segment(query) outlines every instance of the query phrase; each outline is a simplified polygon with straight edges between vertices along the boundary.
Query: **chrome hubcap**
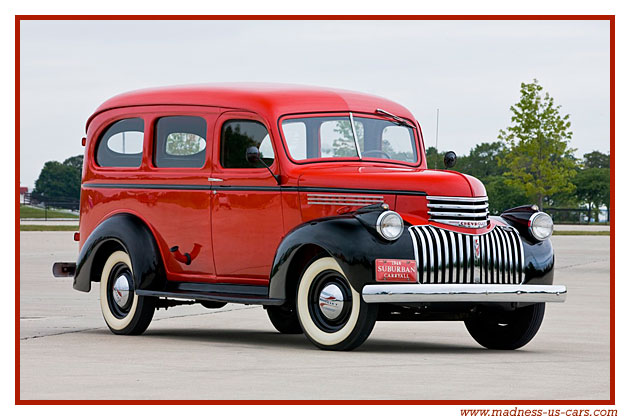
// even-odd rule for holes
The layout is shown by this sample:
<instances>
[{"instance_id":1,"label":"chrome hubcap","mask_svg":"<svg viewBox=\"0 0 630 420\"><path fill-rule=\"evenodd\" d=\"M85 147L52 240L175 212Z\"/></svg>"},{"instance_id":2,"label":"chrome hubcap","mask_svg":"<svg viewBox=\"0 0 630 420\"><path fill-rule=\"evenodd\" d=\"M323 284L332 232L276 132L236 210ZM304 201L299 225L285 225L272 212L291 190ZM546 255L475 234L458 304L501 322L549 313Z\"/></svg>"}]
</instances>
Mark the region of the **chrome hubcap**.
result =
<instances>
[{"instance_id":1,"label":"chrome hubcap","mask_svg":"<svg viewBox=\"0 0 630 420\"><path fill-rule=\"evenodd\" d=\"M342 312L344 304L344 299L342 290L337 285L329 284L321 290L319 298L319 306L322 313L328 320L333 320L339 317Z\"/></svg>"},{"instance_id":2,"label":"chrome hubcap","mask_svg":"<svg viewBox=\"0 0 630 420\"><path fill-rule=\"evenodd\" d=\"M113 287L113 294L114 301L120 308L124 308L127 304L129 300L130 293L129 292L130 287L129 280L125 275L120 275L115 281Z\"/></svg>"}]
</instances>

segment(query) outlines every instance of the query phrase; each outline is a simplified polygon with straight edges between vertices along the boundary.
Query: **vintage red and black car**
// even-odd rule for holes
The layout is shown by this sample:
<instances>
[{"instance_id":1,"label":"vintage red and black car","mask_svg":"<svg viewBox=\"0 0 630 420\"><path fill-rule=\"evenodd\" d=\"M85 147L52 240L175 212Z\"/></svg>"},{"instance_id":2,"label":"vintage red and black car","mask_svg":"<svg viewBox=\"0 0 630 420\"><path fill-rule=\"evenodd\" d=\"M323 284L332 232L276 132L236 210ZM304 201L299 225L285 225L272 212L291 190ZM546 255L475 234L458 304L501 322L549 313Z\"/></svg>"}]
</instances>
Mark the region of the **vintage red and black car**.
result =
<instances>
[{"instance_id":1,"label":"vintage red and black car","mask_svg":"<svg viewBox=\"0 0 630 420\"><path fill-rule=\"evenodd\" d=\"M81 194L78 262L54 264L54 275L74 277L74 289L89 293L93 283L99 284L101 306L105 322L114 334L140 334L146 330L156 309L192 302L216 309L228 303L263 305L275 328L282 333L304 333L318 348L342 350L354 349L366 340L377 320L462 320L474 339L489 349L515 349L527 344L539 330L546 302L564 302L567 288L553 284L554 253L551 245L552 219L535 206L521 206L490 217L485 188L476 178L450 170L428 170L420 125L405 107L383 98L341 90L281 85L247 85L243 84L158 88L122 94L103 103L88 120ZM450 154L445 161L449 167L455 158Z\"/></svg>"}]
</instances>

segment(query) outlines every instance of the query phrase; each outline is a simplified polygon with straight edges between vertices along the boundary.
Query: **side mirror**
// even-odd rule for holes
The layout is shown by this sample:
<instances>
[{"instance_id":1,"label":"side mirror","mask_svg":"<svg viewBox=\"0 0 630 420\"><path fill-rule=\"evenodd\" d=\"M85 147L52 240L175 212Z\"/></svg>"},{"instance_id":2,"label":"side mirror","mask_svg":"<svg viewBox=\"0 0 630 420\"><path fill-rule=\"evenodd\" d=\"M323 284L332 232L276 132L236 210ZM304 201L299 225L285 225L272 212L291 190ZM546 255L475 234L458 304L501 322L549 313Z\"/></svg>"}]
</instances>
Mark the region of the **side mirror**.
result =
<instances>
[{"instance_id":1,"label":"side mirror","mask_svg":"<svg viewBox=\"0 0 630 420\"><path fill-rule=\"evenodd\" d=\"M258 148L254 146L252 146L246 149L246 161L252 164L258 163L261 159L260 152Z\"/></svg>"},{"instance_id":2,"label":"side mirror","mask_svg":"<svg viewBox=\"0 0 630 420\"><path fill-rule=\"evenodd\" d=\"M445 153L444 160L444 164L447 169L455 166L457 158L456 153L452 151L449 151Z\"/></svg>"}]
</instances>

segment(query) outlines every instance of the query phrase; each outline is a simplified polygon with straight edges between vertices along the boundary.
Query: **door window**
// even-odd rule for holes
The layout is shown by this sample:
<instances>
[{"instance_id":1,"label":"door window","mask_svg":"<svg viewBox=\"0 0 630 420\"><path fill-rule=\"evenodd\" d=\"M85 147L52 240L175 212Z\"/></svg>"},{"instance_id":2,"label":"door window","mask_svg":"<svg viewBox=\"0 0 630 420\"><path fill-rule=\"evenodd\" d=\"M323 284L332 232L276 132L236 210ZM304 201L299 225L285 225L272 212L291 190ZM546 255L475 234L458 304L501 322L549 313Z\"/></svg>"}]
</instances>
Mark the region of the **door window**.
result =
<instances>
[{"instance_id":1,"label":"door window","mask_svg":"<svg viewBox=\"0 0 630 420\"><path fill-rule=\"evenodd\" d=\"M269 134L265 126L260 122L248 120L231 120L223 124L221 135L221 146L220 163L223 168L263 168L264 166L261 162L249 163L246 158L246 152L248 148L253 146L259 149L265 163L270 166L274 161L275 157Z\"/></svg>"}]
</instances>

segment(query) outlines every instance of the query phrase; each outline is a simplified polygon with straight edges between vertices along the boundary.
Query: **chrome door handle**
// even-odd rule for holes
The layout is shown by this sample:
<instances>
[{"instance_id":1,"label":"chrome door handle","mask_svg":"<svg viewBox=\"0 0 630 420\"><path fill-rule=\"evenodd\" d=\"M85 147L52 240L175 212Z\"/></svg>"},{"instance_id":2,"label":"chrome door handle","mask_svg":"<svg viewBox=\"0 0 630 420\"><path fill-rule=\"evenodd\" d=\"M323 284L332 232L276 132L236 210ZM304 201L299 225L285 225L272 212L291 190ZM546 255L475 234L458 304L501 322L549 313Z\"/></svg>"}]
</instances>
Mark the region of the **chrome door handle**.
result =
<instances>
[{"instance_id":1,"label":"chrome door handle","mask_svg":"<svg viewBox=\"0 0 630 420\"><path fill-rule=\"evenodd\" d=\"M207 181L212 182L221 182L224 180L219 178L213 178L211 177L207 179L209 180Z\"/></svg>"}]
</instances>

